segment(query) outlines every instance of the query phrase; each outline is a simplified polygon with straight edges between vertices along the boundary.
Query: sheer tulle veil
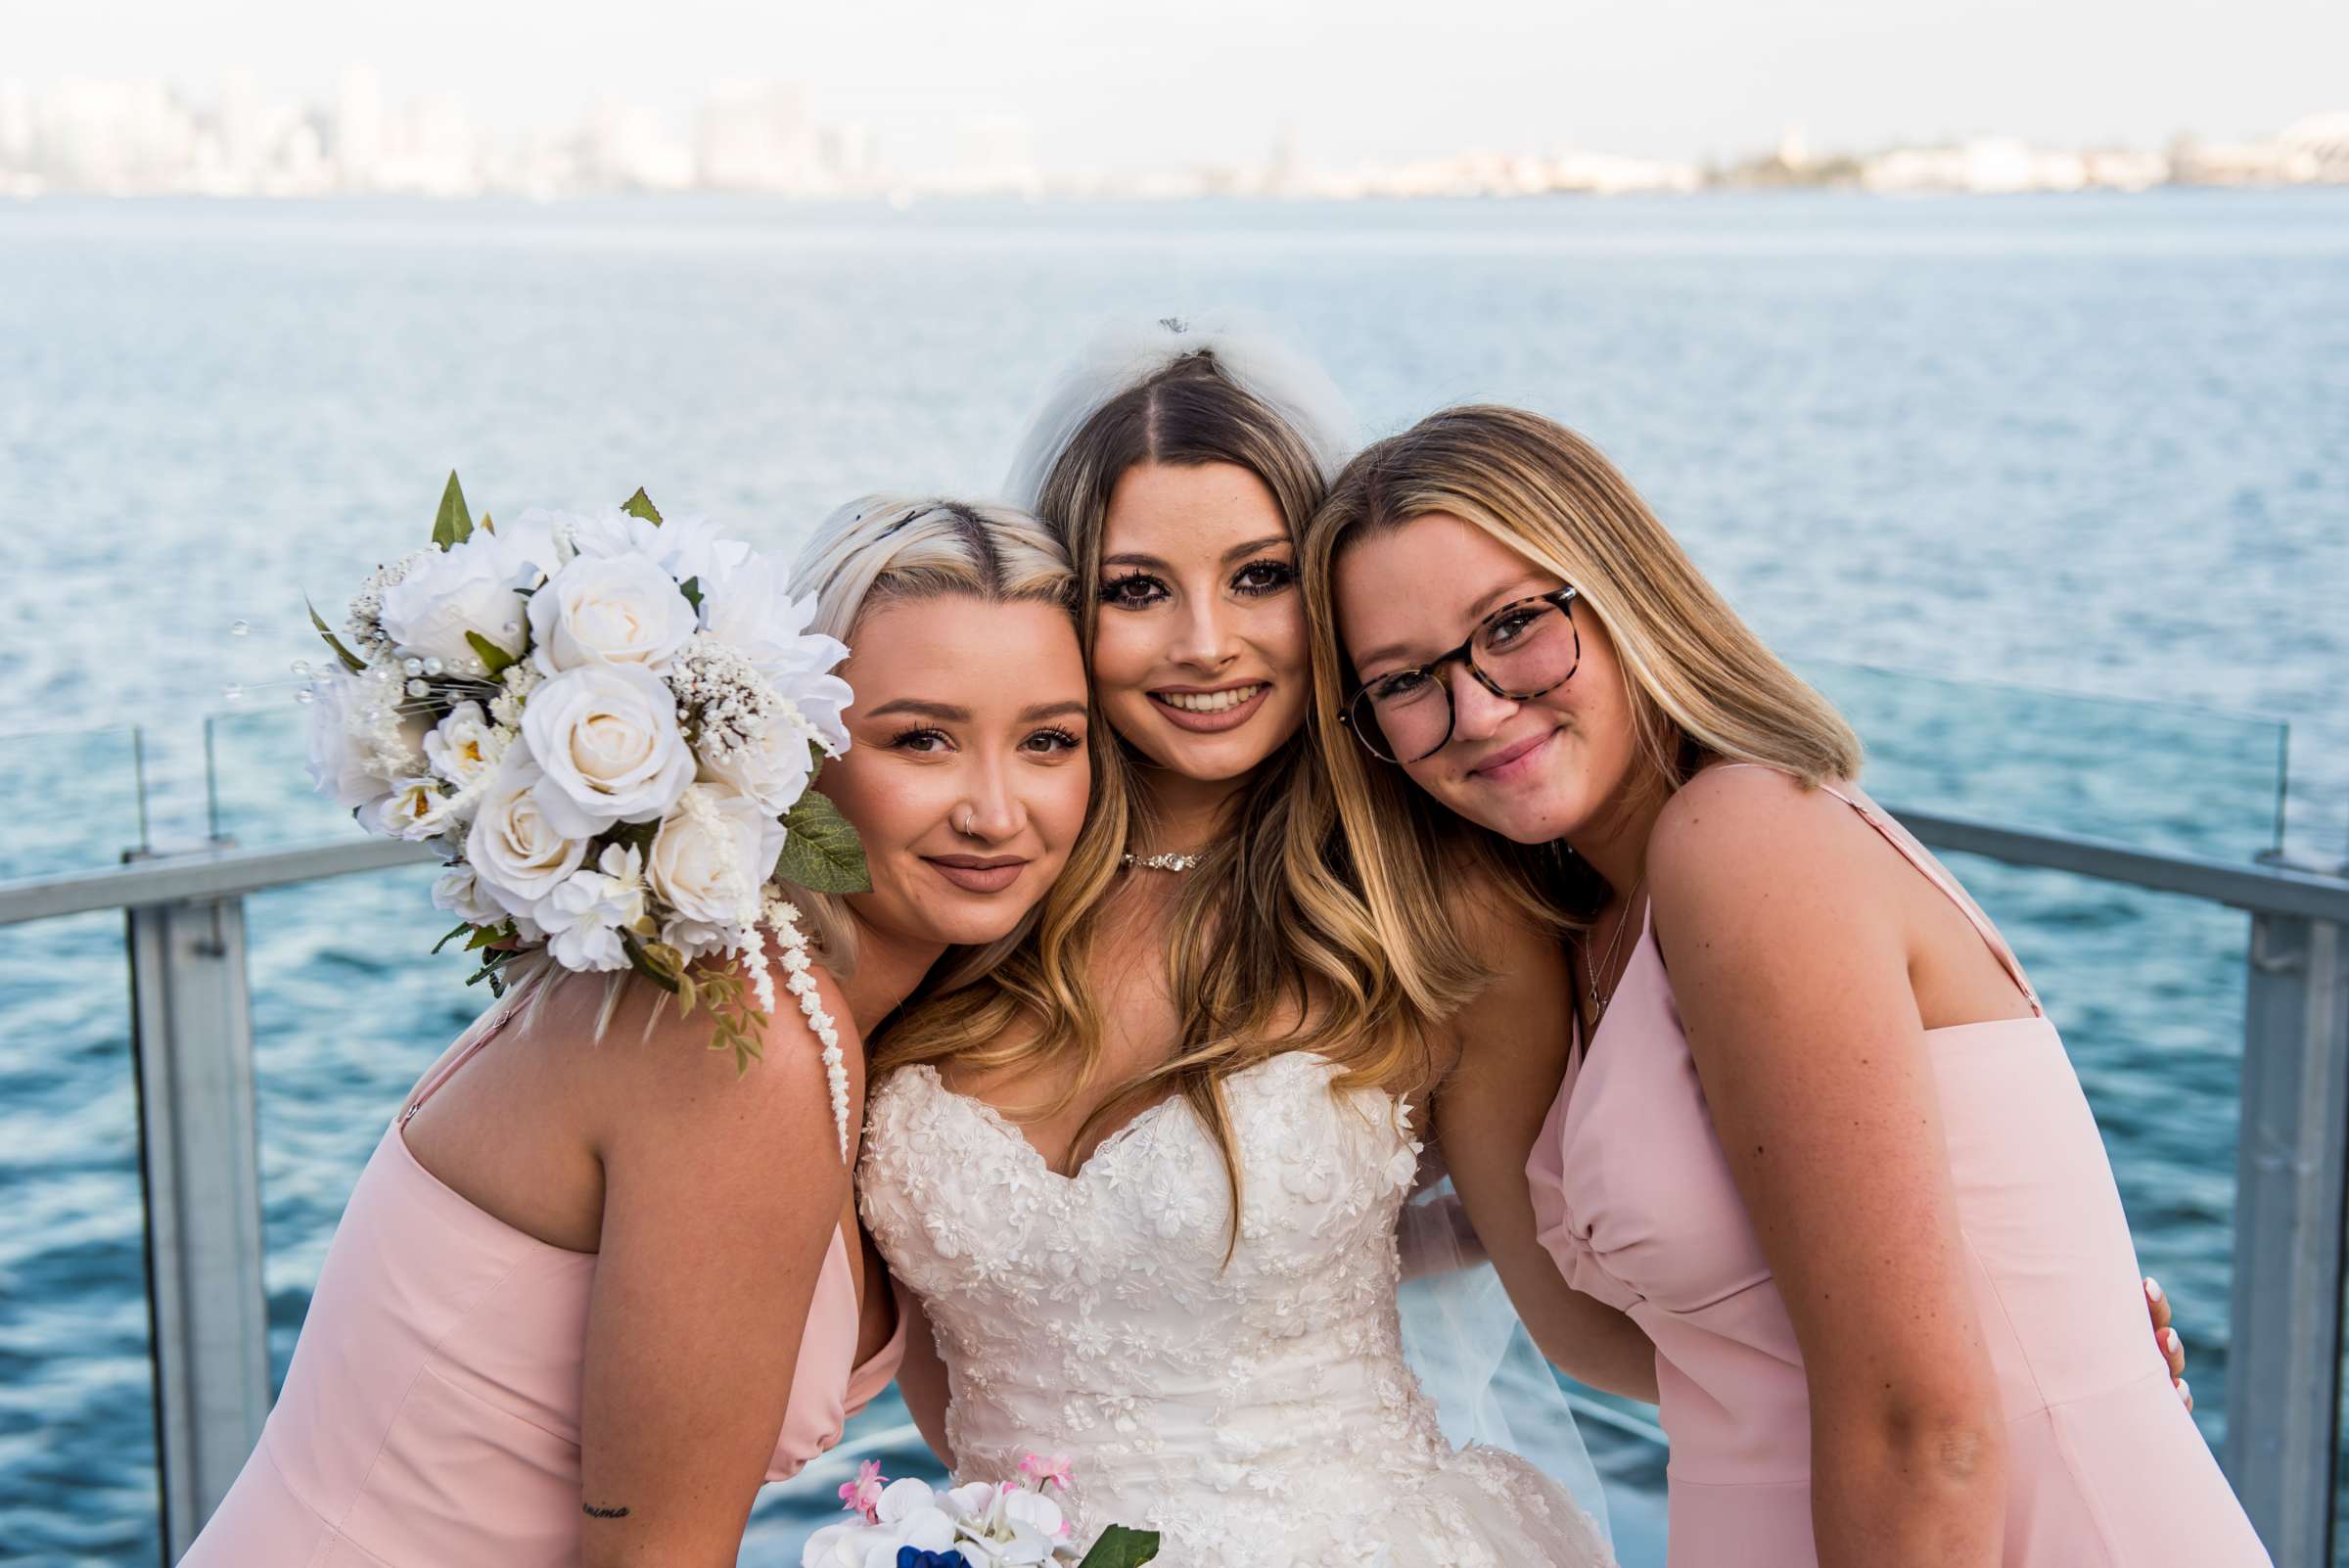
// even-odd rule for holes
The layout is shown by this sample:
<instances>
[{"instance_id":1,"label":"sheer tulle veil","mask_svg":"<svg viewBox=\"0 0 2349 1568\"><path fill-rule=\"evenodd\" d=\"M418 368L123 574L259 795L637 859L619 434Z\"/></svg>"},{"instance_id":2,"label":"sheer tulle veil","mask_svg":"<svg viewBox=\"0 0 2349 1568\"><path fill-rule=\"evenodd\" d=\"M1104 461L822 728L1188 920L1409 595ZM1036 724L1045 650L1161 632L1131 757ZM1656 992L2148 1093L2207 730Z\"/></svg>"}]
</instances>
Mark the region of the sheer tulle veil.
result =
<instances>
[{"instance_id":1,"label":"sheer tulle veil","mask_svg":"<svg viewBox=\"0 0 2349 1568\"><path fill-rule=\"evenodd\" d=\"M1226 310L1120 319L1108 323L1055 375L1019 445L1002 490L1006 500L1033 511L1053 464L1085 422L1104 404L1178 358L1208 351L1228 378L1282 418L1311 447L1327 484L1361 442L1361 431L1345 396L1292 332L1274 318L1242 311Z\"/></svg>"},{"instance_id":2,"label":"sheer tulle veil","mask_svg":"<svg viewBox=\"0 0 2349 1568\"><path fill-rule=\"evenodd\" d=\"M1519 1319L1491 1265L1480 1260L1447 1179L1421 1192L1404 1212L1401 1239L1408 1278L1400 1294L1405 1355L1437 1408L1446 1439L1455 1444L1476 1442L1514 1452L1563 1484L1605 1533L1609 1525L1601 1484L1561 1388ZM1282 418L1308 444L1328 483L1359 445L1363 436L1350 403L1293 331L1272 317L1224 309L1121 319L1105 325L1050 382L1004 481L1003 495L1015 505L1034 511L1052 466L1081 428L1106 403L1178 358L1209 351L1223 374Z\"/></svg>"}]
</instances>

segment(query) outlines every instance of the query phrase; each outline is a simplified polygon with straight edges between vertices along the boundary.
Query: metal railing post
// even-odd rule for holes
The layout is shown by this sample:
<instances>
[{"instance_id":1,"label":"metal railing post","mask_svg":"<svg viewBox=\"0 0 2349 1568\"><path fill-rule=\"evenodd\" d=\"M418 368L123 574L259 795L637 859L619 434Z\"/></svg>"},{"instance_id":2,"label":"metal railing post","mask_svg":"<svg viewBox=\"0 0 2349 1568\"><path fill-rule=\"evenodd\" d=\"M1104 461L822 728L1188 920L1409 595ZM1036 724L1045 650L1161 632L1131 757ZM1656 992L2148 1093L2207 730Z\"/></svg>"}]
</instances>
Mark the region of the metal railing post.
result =
<instances>
[{"instance_id":1,"label":"metal railing post","mask_svg":"<svg viewBox=\"0 0 2349 1568\"><path fill-rule=\"evenodd\" d=\"M2349 1145L2349 927L2338 921L2266 912L2253 913L2246 995L2225 1469L2278 1568L2330 1568L2334 1510L2334 1449L2340 1401L2345 1147Z\"/></svg>"},{"instance_id":2,"label":"metal railing post","mask_svg":"<svg viewBox=\"0 0 2349 1568\"><path fill-rule=\"evenodd\" d=\"M164 1562L177 1561L226 1494L258 1438L271 1400L253 1076L242 897L229 894L128 908L127 915L154 1361Z\"/></svg>"}]
</instances>

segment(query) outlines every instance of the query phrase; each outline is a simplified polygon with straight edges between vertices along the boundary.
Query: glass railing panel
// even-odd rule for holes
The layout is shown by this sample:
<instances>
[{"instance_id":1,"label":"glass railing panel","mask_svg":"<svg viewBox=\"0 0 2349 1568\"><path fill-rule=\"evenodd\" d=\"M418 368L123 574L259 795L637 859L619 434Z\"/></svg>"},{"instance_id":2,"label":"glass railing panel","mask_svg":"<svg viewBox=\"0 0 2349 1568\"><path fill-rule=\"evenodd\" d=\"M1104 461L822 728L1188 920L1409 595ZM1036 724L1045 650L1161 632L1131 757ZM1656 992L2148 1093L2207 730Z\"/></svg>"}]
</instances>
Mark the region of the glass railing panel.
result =
<instances>
[{"instance_id":1,"label":"glass railing panel","mask_svg":"<svg viewBox=\"0 0 2349 1568\"><path fill-rule=\"evenodd\" d=\"M311 789L306 768L310 710L288 699L208 714L205 721L207 806L215 833L245 847L350 841L363 837L348 813Z\"/></svg>"},{"instance_id":2,"label":"glass railing panel","mask_svg":"<svg viewBox=\"0 0 2349 1568\"><path fill-rule=\"evenodd\" d=\"M31 1563L155 1563L161 1552L152 1352L123 916L101 911L0 928L10 952L0 967L0 1516L7 1520L0 1557ZM87 842L93 859L110 863L122 847L109 830Z\"/></svg>"},{"instance_id":3,"label":"glass railing panel","mask_svg":"<svg viewBox=\"0 0 2349 1568\"><path fill-rule=\"evenodd\" d=\"M1974 817L2006 826L2047 830L2124 843L2133 847L2243 861L2279 845L2288 727L2274 719L2195 708L2084 696L2013 685L1958 681L1823 660L1806 660L1796 668L1842 711L1867 748L1866 786L1884 804Z\"/></svg>"},{"instance_id":4,"label":"glass railing panel","mask_svg":"<svg viewBox=\"0 0 2349 1568\"><path fill-rule=\"evenodd\" d=\"M91 870L114 865L147 839L141 793L141 734L133 727L0 735L0 881Z\"/></svg>"}]
</instances>

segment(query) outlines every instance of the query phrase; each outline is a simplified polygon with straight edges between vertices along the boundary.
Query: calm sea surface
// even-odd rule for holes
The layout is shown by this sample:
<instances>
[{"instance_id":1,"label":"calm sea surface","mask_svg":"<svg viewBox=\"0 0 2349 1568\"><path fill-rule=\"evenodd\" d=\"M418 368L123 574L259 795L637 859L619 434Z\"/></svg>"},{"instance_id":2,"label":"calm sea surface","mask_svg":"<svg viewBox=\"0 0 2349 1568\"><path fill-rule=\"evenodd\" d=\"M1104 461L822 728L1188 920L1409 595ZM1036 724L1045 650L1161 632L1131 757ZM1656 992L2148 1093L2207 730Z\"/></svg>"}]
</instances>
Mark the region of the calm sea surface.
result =
<instances>
[{"instance_id":1,"label":"calm sea surface","mask_svg":"<svg viewBox=\"0 0 2349 1568\"><path fill-rule=\"evenodd\" d=\"M1521 401L1583 428L1621 462L1742 613L1848 708L1870 744L1880 798L2241 859L2275 844L2337 860L2349 835L2349 191L1911 202L1826 197L1395 206L829 208L703 200L561 205L28 203L0 210L0 877L107 863L142 832L128 725L143 729L151 837L184 844L212 818L246 844L352 833L302 794L288 680L306 591L330 609L369 565L420 542L446 470L458 468L477 512L616 501L634 487L782 548L835 502L871 488L990 488L1045 374L1105 312L1250 305L1291 318L1379 431L1451 400ZM0 1555L32 1563L148 1564L157 1557L150 1375L119 917L91 916L12 929L0 965ZM2047 992L2104 1129L2144 1261L2179 1298L2206 1432L2221 1432L2244 933L2241 916L2054 875L1959 862ZM342 1202L404 1087L482 1001L438 959L422 871L263 895L249 905L274 1347L282 1373ZM763 1502L744 1561L781 1564L836 1476ZM1658 1485L1652 1457L1613 1447L1604 1462L1631 1488Z\"/></svg>"}]
</instances>

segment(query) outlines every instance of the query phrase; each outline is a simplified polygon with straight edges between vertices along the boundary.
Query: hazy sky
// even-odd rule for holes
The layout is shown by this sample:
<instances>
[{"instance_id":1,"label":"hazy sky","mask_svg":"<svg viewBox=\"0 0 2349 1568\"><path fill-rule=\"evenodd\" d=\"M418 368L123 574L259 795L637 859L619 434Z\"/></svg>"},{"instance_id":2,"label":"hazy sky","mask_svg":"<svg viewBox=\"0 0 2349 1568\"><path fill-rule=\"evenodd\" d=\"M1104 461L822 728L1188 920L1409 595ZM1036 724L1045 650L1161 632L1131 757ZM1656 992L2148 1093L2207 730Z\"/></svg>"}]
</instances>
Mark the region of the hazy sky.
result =
<instances>
[{"instance_id":1,"label":"hazy sky","mask_svg":"<svg viewBox=\"0 0 2349 1568\"><path fill-rule=\"evenodd\" d=\"M1787 123L1804 125L1815 151L2002 130L2063 146L2108 140L2156 146L2181 129L2218 138L2266 134L2307 114L2349 107L2349 0L1326 0L1118 4L1111 0L836 0L752 5L687 0L613 5L590 0L410 0L397 7L266 0L208 5L181 0L0 0L0 76L39 86L70 74L163 78L207 101L224 69L243 67L270 93L327 102L345 65L372 63L389 100L445 89L490 127L566 126L599 94L653 104L682 132L692 105L714 82L750 78L804 82L816 117L870 124L890 161L908 169L951 163L963 123L1001 114L1029 121L1038 161L1051 170L1173 168L1262 157L1285 125L1307 161L1326 166L1480 147L1511 151L1573 147L1668 157L1721 157L1772 146Z\"/></svg>"}]
</instances>

